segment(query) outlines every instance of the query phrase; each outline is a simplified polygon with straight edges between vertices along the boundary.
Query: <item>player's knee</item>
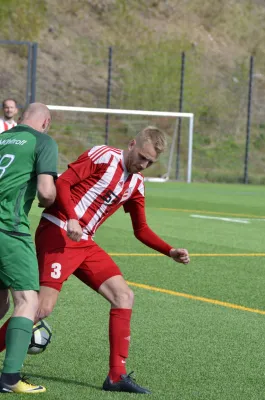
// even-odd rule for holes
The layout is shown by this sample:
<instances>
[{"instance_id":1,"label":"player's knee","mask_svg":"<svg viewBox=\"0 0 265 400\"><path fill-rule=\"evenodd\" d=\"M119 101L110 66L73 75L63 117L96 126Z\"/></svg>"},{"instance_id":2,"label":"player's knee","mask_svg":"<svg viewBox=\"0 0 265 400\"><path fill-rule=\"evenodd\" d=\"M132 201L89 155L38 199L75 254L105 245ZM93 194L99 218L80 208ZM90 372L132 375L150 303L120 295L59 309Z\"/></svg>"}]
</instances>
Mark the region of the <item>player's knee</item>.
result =
<instances>
[{"instance_id":1,"label":"player's knee","mask_svg":"<svg viewBox=\"0 0 265 400\"><path fill-rule=\"evenodd\" d=\"M132 290L128 287L127 288L122 290L118 290L114 295L112 306L116 307L117 308L132 308L134 303L134 294Z\"/></svg>"},{"instance_id":2,"label":"player's knee","mask_svg":"<svg viewBox=\"0 0 265 400\"><path fill-rule=\"evenodd\" d=\"M41 286L39 296L39 306L36 315L36 321L48 317L52 312L56 304L59 292L56 289L44 286Z\"/></svg>"},{"instance_id":3,"label":"player's knee","mask_svg":"<svg viewBox=\"0 0 265 400\"><path fill-rule=\"evenodd\" d=\"M54 308L54 305L50 303L46 304L40 304L38 309L37 312L36 317L36 321L42 319L43 319L49 316L52 312Z\"/></svg>"},{"instance_id":4,"label":"player's knee","mask_svg":"<svg viewBox=\"0 0 265 400\"><path fill-rule=\"evenodd\" d=\"M14 313L17 315L21 315L30 317L36 313L38 306L38 296L37 292L31 290L29 291L23 291L17 292L14 294L13 292L14 308Z\"/></svg>"}]
</instances>

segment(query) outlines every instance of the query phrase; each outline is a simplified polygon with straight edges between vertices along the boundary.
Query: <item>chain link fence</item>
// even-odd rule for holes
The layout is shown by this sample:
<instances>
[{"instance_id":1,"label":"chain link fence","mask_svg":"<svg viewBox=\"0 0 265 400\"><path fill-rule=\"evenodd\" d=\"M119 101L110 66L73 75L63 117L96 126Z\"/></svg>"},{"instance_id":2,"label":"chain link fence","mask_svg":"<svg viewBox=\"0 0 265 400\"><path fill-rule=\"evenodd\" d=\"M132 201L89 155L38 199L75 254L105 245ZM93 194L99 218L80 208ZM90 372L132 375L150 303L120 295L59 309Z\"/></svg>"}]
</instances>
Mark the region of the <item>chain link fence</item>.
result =
<instances>
[{"instance_id":1,"label":"chain link fence","mask_svg":"<svg viewBox=\"0 0 265 400\"><path fill-rule=\"evenodd\" d=\"M47 104L91 107L164 111L179 111L181 78L183 72L182 112L193 112L195 116L193 153L193 180L225 182L242 182L244 177L244 167L246 147L246 133L248 113L249 73L250 55L228 60L219 51L209 54L195 45L185 52L185 68L182 72L181 51L172 53L170 45L157 43L155 47L137 49L137 53L114 46L111 53L108 47L99 45L95 42L91 43L84 39L76 38L75 46L66 40L64 44L54 41L52 49L43 51L40 48L38 54L36 99ZM126 146L127 141L140 129L151 123L156 123L168 133L170 143L173 131L172 120L165 118L149 122L145 118L127 117L117 118L97 117L82 113L69 113L54 112L51 133L59 143L61 170L87 148L106 141L113 146ZM251 132L249 148L248 167L249 182L263 183L265 136L264 106L265 86L265 66L256 56L254 62L251 121ZM3 44L0 48L0 54L6 61L1 71L1 92L4 97L15 96L21 104L26 104L27 72L27 55L21 56L21 47L10 47L8 52ZM180 139L179 166L179 180L185 180L186 176L188 145L188 122L183 120ZM171 170L171 179L176 178L177 147ZM164 173L164 166L152 172L155 176Z\"/></svg>"},{"instance_id":2,"label":"chain link fence","mask_svg":"<svg viewBox=\"0 0 265 400\"><path fill-rule=\"evenodd\" d=\"M39 44L25 41L18 41L0 40L0 58L3 60L0 72L0 89L2 97L2 101L6 98L14 98L17 102L19 107L22 108L31 102L35 102L36 86L36 74L37 52L38 45Z\"/></svg>"}]
</instances>

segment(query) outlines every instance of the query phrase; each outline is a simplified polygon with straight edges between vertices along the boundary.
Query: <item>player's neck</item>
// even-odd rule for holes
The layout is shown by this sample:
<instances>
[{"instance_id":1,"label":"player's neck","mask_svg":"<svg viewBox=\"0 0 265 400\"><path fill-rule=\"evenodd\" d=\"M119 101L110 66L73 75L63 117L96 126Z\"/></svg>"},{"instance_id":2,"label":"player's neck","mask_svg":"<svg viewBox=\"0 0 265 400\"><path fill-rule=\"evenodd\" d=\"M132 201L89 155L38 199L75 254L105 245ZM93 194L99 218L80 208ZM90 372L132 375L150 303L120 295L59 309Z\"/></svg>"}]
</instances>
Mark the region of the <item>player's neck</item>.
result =
<instances>
[{"instance_id":1,"label":"player's neck","mask_svg":"<svg viewBox=\"0 0 265 400\"><path fill-rule=\"evenodd\" d=\"M128 156L129 151L127 150L123 150L123 161L124 167L127 171Z\"/></svg>"},{"instance_id":2,"label":"player's neck","mask_svg":"<svg viewBox=\"0 0 265 400\"><path fill-rule=\"evenodd\" d=\"M4 121L10 124L14 123L15 121L14 122L13 118L9 118L5 117L4 118L3 117Z\"/></svg>"},{"instance_id":3,"label":"player's neck","mask_svg":"<svg viewBox=\"0 0 265 400\"><path fill-rule=\"evenodd\" d=\"M32 119L29 119L28 118L21 120L19 123L19 124L26 125L35 130L40 132L41 133L45 133L43 132L42 132L41 127L39 122Z\"/></svg>"}]
</instances>

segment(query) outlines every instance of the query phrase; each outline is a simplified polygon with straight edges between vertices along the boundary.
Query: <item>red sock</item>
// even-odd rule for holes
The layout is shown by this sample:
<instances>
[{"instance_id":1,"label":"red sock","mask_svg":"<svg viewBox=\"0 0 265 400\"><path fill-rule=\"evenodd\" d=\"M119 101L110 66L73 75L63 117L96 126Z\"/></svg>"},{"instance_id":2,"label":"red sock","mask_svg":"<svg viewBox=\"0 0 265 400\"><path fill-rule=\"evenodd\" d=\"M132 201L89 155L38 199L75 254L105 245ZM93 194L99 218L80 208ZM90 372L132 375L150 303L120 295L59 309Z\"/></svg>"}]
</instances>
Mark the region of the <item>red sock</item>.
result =
<instances>
[{"instance_id":1,"label":"red sock","mask_svg":"<svg viewBox=\"0 0 265 400\"><path fill-rule=\"evenodd\" d=\"M120 380L120 374L126 374L126 359L128 356L130 341L130 322L132 311L131 309L110 309L109 331L110 353L110 365L109 376L112 381L116 382Z\"/></svg>"},{"instance_id":2,"label":"red sock","mask_svg":"<svg viewBox=\"0 0 265 400\"><path fill-rule=\"evenodd\" d=\"M0 352L3 352L5 350L6 346L5 340L7 328L10 320L10 317L2 326L0 329Z\"/></svg>"}]
</instances>

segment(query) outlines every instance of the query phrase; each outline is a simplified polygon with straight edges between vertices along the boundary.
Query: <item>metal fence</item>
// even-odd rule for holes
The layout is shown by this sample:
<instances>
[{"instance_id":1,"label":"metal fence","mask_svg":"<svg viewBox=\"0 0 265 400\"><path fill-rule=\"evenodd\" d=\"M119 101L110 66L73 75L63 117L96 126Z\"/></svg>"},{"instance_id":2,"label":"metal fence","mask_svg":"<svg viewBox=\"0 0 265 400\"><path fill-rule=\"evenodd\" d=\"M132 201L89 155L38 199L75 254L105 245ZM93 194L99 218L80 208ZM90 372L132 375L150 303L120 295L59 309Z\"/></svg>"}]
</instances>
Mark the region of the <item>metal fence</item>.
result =
<instances>
[{"instance_id":1,"label":"metal fence","mask_svg":"<svg viewBox=\"0 0 265 400\"><path fill-rule=\"evenodd\" d=\"M159 111L176 111L191 112L195 114L194 146L193 157L193 180L200 180L230 182L250 182L263 183L265 160L263 153L265 146L265 119L264 115L265 77L264 63L256 57L252 59L249 54L236 59L224 60L222 54L217 52L210 55L194 46L185 52L173 53L159 45L155 48L139 50L136 55L115 46L109 48L78 38L74 49L66 43L63 49L61 43L53 42L53 58L48 50L38 52L36 99L47 104L62 105L152 110ZM124 121L119 125L107 116L96 123L94 119L86 115L65 115L55 114L52 132L59 141L61 156L65 164L81 150L96 143L108 142L113 146L124 144L128 137L147 122L138 118ZM16 96L22 105L35 100L36 45L25 42L15 43L6 51L7 44L2 41L0 49L6 62L1 72L1 93L3 97ZM186 175L187 151L187 127L184 121L179 131L171 177L184 180ZM162 119L156 122L166 130L172 132L171 121ZM76 151L69 152L69 139L75 137L79 144ZM21 56L22 46L25 52Z\"/></svg>"},{"instance_id":2,"label":"metal fence","mask_svg":"<svg viewBox=\"0 0 265 400\"><path fill-rule=\"evenodd\" d=\"M0 88L2 99L10 97L16 99L20 107L24 107L25 105L35 101L36 95L36 78L37 56L38 44L26 41L20 41L0 40L0 56L3 61L0 72Z\"/></svg>"}]
</instances>

